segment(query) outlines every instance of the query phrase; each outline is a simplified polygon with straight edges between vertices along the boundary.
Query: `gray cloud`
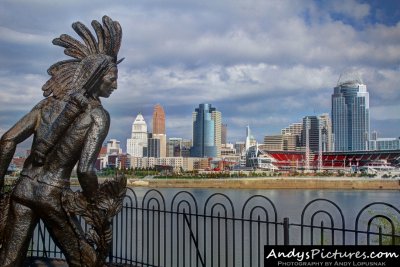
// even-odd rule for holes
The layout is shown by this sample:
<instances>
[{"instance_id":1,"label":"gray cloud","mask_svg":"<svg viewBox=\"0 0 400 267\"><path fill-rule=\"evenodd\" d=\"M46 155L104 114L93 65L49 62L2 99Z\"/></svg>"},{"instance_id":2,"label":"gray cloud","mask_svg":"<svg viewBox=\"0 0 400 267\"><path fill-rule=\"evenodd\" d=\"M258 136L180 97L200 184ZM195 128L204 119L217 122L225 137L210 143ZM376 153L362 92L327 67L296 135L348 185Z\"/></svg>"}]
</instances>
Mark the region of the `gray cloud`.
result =
<instances>
[{"instance_id":1,"label":"gray cloud","mask_svg":"<svg viewBox=\"0 0 400 267\"><path fill-rule=\"evenodd\" d=\"M119 89L103 104L111 113L112 123L109 138L118 138L124 143L129 134L132 122L138 112L142 112L150 126L153 105L159 103L164 106L167 117L167 131L170 136L191 138L191 113L199 103L209 102L221 110L224 122L228 123L229 140L244 139L245 126L249 124L260 143L265 134L279 133L280 129L306 115L330 111L330 97L341 72L349 67L361 70L371 96L372 129L378 127L383 136L400 132L400 124L385 126L384 121L400 119L394 115L400 100L399 90L400 28L399 17L387 23L383 20L373 21L375 17L385 18L384 7L379 8L357 1L265 1L261 0L241 1L191 1L185 0L163 1L95 1L5 0L0 5L0 126L0 130L6 129L41 99L41 86L48 78L45 70L54 62L67 58L60 48L52 45L51 40L63 33L76 36L70 26L72 22L79 20L88 25L92 19L100 20L102 15L107 14L121 23L124 33L120 55L127 58L120 66Z\"/></svg>"}]
</instances>

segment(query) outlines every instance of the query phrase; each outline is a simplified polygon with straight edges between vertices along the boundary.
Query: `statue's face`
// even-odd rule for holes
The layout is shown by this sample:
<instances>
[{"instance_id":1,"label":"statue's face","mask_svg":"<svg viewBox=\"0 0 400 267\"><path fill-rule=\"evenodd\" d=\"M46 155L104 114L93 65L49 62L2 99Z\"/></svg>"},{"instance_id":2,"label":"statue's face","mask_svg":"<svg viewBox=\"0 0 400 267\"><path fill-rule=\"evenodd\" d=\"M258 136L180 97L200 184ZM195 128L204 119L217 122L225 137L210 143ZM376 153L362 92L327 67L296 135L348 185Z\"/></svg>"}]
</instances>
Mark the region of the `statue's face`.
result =
<instances>
[{"instance_id":1,"label":"statue's face","mask_svg":"<svg viewBox=\"0 0 400 267\"><path fill-rule=\"evenodd\" d=\"M99 88L97 94L98 97L103 97L107 98L111 95L113 91L117 89L117 85L118 73L117 67L112 67L103 77Z\"/></svg>"}]
</instances>

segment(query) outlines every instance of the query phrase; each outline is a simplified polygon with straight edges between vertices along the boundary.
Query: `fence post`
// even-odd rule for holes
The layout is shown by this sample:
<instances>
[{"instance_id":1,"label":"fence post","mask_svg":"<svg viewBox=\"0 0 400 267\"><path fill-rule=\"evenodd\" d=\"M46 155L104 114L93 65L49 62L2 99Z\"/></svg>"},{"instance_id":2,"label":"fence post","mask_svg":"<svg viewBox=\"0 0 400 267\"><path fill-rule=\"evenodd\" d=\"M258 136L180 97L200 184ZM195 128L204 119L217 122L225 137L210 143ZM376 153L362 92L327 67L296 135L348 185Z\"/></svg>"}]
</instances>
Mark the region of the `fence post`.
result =
<instances>
[{"instance_id":1,"label":"fence post","mask_svg":"<svg viewBox=\"0 0 400 267\"><path fill-rule=\"evenodd\" d=\"M111 242L109 248L109 257L108 255L109 260L108 260L111 264L113 261L113 247L114 237L114 233L113 233ZM113 220L111 220L111 229L113 229Z\"/></svg>"},{"instance_id":2,"label":"fence post","mask_svg":"<svg viewBox=\"0 0 400 267\"><path fill-rule=\"evenodd\" d=\"M284 245L289 245L289 218L287 217L286 216L283 220L283 235L284 235L283 237Z\"/></svg>"}]
</instances>

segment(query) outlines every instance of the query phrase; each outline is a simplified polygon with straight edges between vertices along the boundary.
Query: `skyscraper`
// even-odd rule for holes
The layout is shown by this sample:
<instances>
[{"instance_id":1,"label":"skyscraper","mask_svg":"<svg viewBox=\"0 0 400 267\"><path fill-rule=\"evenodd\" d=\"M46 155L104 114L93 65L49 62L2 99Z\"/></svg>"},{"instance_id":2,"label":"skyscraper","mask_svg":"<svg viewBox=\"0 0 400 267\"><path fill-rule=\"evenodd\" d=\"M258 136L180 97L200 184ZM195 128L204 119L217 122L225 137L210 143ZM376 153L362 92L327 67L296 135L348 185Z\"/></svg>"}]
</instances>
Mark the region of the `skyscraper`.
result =
<instances>
[{"instance_id":1,"label":"skyscraper","mask_svg":"<svg viewBox=\"0 0 400 267\"><path fill-rule=\"evenodd\" d=\"M153 134L149 133L148 135L147 157L151 157L158 158L160 157L160 139L156 138L153 137Z\"/></svg>"},{"instance_id":2,"label":"skyscraper","mask_svg":"<svg viewBox=\"0 0 400 267\"><path fill-rule=\"evenodd\" d=\"M170 157L179 157L181 156L182 144L182 138L169 138L167 144L167 156Z\"/></svg>"},{"instance_id":3,"label":"skyscraper","mask_svg":"<svg viewBox=\"0 0 400 267\"><path fill-rule=\"evenodd\" d=\"M153 130L152 137L152 138L160 140L159 145L159 151L158 155L161 157L166 157L167 155L167 141L165 131L165 113L162 106L160 104L156 104L154 107L152 122L152 127L153 125L152 132Z\"/></svg>"},{"instance_id":4,"label":"skyscraper","mask_svg":"<svg viewBox=\"0 0 400 267\"><path fill-rule=\"evenodd\" d=\"M325 152L326 151L332 151L332 145L333 147L332 140L332 127L331 120L329 114L325 113L319 116L321 131L321 150Z\"/></svg>"},{"instance_id":5,"label":"skyscraper","mask_svg":"<svg viewBox=\"0 0 400 267\"><path fill-rule=\"evenodd\" d=\"M156 104L153 111L152 126L153 126L152 131L153 134L165 134L165 113L162 106L160 104Z\"/></svg>"},{"instance_id":6,"label":"skyscraper","mask_svg":"<svg viewBox=\"0 0 400 267\"><path fill-rule=\"evenodd\" d=\"M251 147L256 145L257 143L257 142L254 137L251 133L250 126L248 126L250 125L246 126L246 133L245 148L247 153L247 150Z\"/></svg>"},{"instance_id":7,"label":"skyscraper","mask_svg":"<svg viewBox=\"0 0 400 267\"><path fill-rule=\"evenodd\" d=\"M227 141L227 128L228 128L227 124L221 124L221 144L225 144L229 143Z\"/></svg>"},{"instance_id":8,"label":"skyscraper","mask_svg":"<svg viewBox=\"0 0 400 267\"><path fill-rule=\"evenodd\" d=\"M360 75L353 72L349 72L341 75L332 95L332 109L331 113L332 119L332 129L334 141L334 151L357 151L368 150L368 146L370 133L369 96L366 86L363 82Z\"/></svg>"},{"instance_id":9,"label":"skyscraper","mask_svg":"<svg viewBox=\"0 0 400 267\"><path fill-rule=\"evenodd\" d=\"M198 108L196 108L192 115L193 121L193 142L192 147L189 154L193 157L220 157L221 137L221 113L209 104L200 104Z\"/></svg>"},{"instance_id":10,"label":"skyscraper","mask_svg":"<svg viewBox=\"0 0 400 267\"><path fill-rule=\"evenodd\" d=\"M293 151L296 150L301 149L302 144L301 139L301 135L303 127L303 123L292 123L287 127L281 130L283 146L283 150Z\"/></svg>"},{"instance_id":11,"label":"skyscraper","mask_svg":"<svg viewBox=\"0 0 400 267\"><path fill-rule=\"evenodd\" d=\"M131 139L127 139L127 153L131 155L133 157L142 157L147 156L147 137L148 139L147 130L147 125L141 113L139 113L135 119L135 120L132 125Z\"/></svg>"},{"instance_id":12,"label":"skyscraper","mask_svg":"<svg viewBox=\"0 0 400 267\"><path fill-rule=\"evenodd\" d=\"M211 111L211 116L214 121L214 139L215 145L217 149L217 153L216 157L221 157L221 153L222 131L222 119L221 112L216 110L214 107L214 110Z\"/></svg>"},{"instance_id":13,"label":"skyscraper","mask_svg":"<svg viewBox=\"0 0 400 267\"><path fill-rule=\"evenodd\" d=\"M303 119L302 136L301 134L302 146L306 148L307 142L307 137L308 139L308 143L309 149L311 152L315 152L319 151L319 120L317 116L305 116Z\"/></svg>"}]
</instances>

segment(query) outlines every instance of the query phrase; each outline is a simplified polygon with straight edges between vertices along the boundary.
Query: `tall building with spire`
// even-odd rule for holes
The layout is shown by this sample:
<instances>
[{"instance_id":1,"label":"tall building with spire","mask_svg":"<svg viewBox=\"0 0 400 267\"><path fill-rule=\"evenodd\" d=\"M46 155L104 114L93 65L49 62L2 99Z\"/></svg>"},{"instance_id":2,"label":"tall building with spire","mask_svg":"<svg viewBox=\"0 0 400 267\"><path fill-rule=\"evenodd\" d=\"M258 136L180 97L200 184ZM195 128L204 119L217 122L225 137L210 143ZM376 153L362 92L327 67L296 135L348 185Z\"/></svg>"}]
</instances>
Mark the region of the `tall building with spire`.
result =
<instances>
[{"instance_id":1,"label":"tall building with spire","mask_svg":"<svg viewBox=\"0 0 400 267\"><path fill-rule=\"evenodd\" d=\"M246 133L245 148L246 152L250 147L257 145L257 142L253 135L251 134L251 130L249 125L247 126L246 127Z\"/></svg>"},{"instance_id":2,"label":"tall building with spire","mask_svg":"<svg viewBox=\"0 0 400 267\"><path fill-rule=\"evenodd\" d=\"M167 141L165 129L165 113L163 108L160 104L156 104L154 107L152 121L152 138L161 140L160 141L159 148L159 153L160 157L166 157L167 155Z\"/></svg>"},{"instance_id":3,"label":"tall building with spire","mask_svg":"<svg viewBox=\"0 0 400 267\"><path fill-rule=\"evenodd\" d=\"M127 153L131 155L133 157L143 157L147 156L147 144L148 140L147 125L141 113L139 113L135 119L132 125L131 138L127 139Z\"/></svg>"},{"instance_id":4,"label":"tall building with spire","mask_svg":"<svg viewBox=\"0 0 400 267\"><path fill-rule=\"evenodd\" d=\"M369 95L366 86L363 82L359 73L353 72L348 72L341 75L332 95L332 108L331 112L332 120L332 129L334 141L334 151L359 151L368 150L368 146L370 137L370 124L369 101Z\"/></svg>"},{"instance_id":5,"label":"tall building with spire","mask_svg":"<svg viewBox=\"0 0 400 267\"><path fill-rule=\"evenodd\" d=\"M193 121L193 143L189 154L193 157L220 157L221 145L221 112L217 111L215 107L213 107L209 104L200 104L198 108L196 108L192 115Z\"/></svg>"}]
</instances>

